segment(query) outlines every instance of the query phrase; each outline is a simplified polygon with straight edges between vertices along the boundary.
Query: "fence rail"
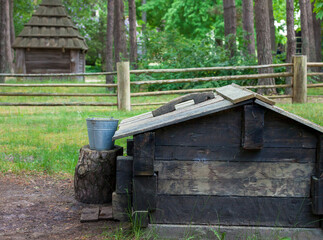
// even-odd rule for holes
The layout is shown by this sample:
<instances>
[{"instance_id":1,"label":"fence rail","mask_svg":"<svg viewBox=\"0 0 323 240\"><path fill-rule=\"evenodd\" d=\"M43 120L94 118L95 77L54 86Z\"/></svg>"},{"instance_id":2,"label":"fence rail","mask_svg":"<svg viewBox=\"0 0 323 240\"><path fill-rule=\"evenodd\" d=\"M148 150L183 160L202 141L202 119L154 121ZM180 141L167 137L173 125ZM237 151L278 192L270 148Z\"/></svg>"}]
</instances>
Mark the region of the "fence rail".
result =
<instances>
[{"instance_id":1,"label":"fence rail","mask_svg":"<svg viewBox=\"0 0 323 240\"><path fill-rule=\"evenodd\" d=\"M323 67L323 63L318 62L307 63L306 56L293 56L293 63L275 64L251 66L234 66L214 67L175 69L157 69L129 70L129 63L117 63L117 72L58 74L8 74L0 73L0 77L65 77L82 76L117 75L118 80L116 84L79 84L81 83L69 84L11 84L1 83L0 87L45 88L70 87L93 88L115 88L117 93L60 93L32 92L0 92L0 96L45 97L117 97L117 103L99 102L79 102L57 103L46 103L36 102L14 103L0 102L0 106L118 106L119 109L126 110L130 110L131 106L154 105L164 104L164 102L146 103L137 103L131 104L131 97L155 96L190 93L208 91L214 91L216 88L206 88L162 91L146 92L137 92L131 93L130 86L137 86L159 84L188 83L216 81L248 80L259 79L283 77L288 77L292 78L292 84L286 84L246 86L246 88L251 89L286 88L292 89L292 94L267 96L272 99L285 98L292 98L294 102L305 102L307 95L306 88L312 88L323 87L323 83L307 84L307 76L323 76L323 72L307 72L307 67ZM135 81L130 82L130 74L174 73L195 72L207 71L212 72L223 70L263 69L266 68L280 68L282 67L288 67L289 71L274 73L253 74L243 75L217 76L190 78L161 80Z\"/></svg>"}]
</instances>

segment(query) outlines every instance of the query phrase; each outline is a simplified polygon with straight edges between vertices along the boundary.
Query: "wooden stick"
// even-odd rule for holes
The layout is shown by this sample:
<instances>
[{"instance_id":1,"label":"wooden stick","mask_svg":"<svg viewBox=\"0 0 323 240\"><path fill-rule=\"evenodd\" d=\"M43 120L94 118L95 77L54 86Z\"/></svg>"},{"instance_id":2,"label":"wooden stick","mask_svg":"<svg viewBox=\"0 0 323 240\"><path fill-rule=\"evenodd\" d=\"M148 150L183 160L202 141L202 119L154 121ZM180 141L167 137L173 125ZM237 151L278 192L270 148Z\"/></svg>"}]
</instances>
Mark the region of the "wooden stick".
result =
<instances>
[{"instance_id":1,"label":"wooden stick","mask_svg":"<svg viewBox=\"0 0 323 240\"><path fill-rule=\"evenodd\" d=\"M160 73L169 73L188 72L208 71L228 70L233 70L252 69L268 68L275 67L283 67L292 66L292 64L290 63L287 63L283 64L272 64L266 65L246 66L234 66L216 67L212 67L196 68L176 69L154 69L138 70L134 70L130 71L131 74L135 74Z\"/></svg>"},{"instance_id":2,"label":"wooden stick","mask_svg":"<svg viewBox=\"0 0 323 240\"><path fill-rule=\"evenodd\" d=\"M49 74L18 74L4 73L0 73L0 77L63 77L82 76L90 76L109 75L115 75L118 73L116 72L99 72L95 73L63 73L53 74L55 73Z\"/></svg>"},{"instance_id":3,"label":"wooden stick","mask_svg":"<svg viewBox=\"0 0 323 240\"><path fill-rule=\"evenodd\" d=\"M293 85L293 103L306 103L307 99L307 57L302 55L300 56L293 56L293 61L294 65L293 70L294 68Z\"/></svg>"},{"instance_id":4,"label":"wooden stick","mask_svg":"<svg viewBox=\"0 0 323 240\"><path fill-rule=\"evenodd\" d=\"M154 103L135 103L130 105L133 106L140 106L155 105L162 105L168 102L156 102Z\"/></svg>"},{"instance_id":5,"label":"wooden stick","mask_svg":"<svg viewBox=\"0 0 323 240\"><path fill-rule=\"evenodd\" d=\"M3 83L5 84L0 84L0 87L117 87L117 84L9 84Z\"/></svg>"},{"instance_id":6,"label":"wooden stick","mask_svg":"<svg viewBox=\"0 0 323 240\"><path fill-rule=\"evenodd\" d=\"M130 111L131 109L131 101L130 92L131 94L130 85L129 62L118 62L117 65L117 69L118 75L117 73L118 83L118 89L117 87L118 93L118 97L117 95L118 101L118 110L123 110Z\"/></svg>"},{"instance_id":7,"label":"wooden stick","mask_svg":"<svg viewBox=\"0 0 323 240\"><path fill-rule=\"evenodd\" d=\"M291 98L294 96L290 95L275 95L271 96L264 96L271 99L286 98Z\"/></svg>"},{"instance_id":8,"label":"wooden stick","mask_svg":"<svg viewBox=\"0 0 323 240\"><path fill-rule=\"evenodd\" d=\"M73 97L77 96L82 97L102 97L113 96L117 96L117 94L89 94L83 93L85 94L79 93L28 93L10 92L0 92L0 96L48 96L67 97Z\"/></svg>"},{"instance_id":9,"label":"wooden stick","mask_svg":"<svg viewBox=\"0 0 323 240\"><path fill-rule=\"evenodd\" d=\"M80 102L62 103L31 103L33 102L27 103L2 103L1 101L0 106L117 106L117 104L115 103L92 103Z\"/></svg>"},{"instance_id":10,"label":"wooden stick","mask_svg":"<svg viewBox=\"0 0 323 240\"><path fill-rule=\"evenodd\" d=\"M181 79L161 80L141 81L137 81L129 83L132 85L158 84L170 84L175 83L194 82L198 82L215 81L219 81L224 80L222 81L233 80L243 80L256 79L263 78L282 77L286 77L293 76L293 73L286 72L283 72L279 73L260 74L244 75L237 75L227 76L209 77L197 78Z\"/></svg>"},{"instance_id":11,"label":"wooden stick","mask_svg":"<svg viewBox=\"0 0 323 240\"><path fill-rule=\"evenodd\" d=\"M307 67L323 67L323 62L308 62L307 65Z\"/></svg>"},{"instance_id":12,"label":"wooden stick","mask_svg":"<svg viewBox=\"0 0 323 240\"><path fill-rule=\"evenodd\" d=\"M248 89L249 89L270 88L283 88L292 87L292 85L290 84L281 84L279 85L265 85L249 86L241 86Z\"/></svg>"},{"instance_id":13,"label":"wooden stick","mask_svg":"<svg viewBox=\"0 0 323 240\"><path fill-rule=\"evenodd\" d=\"M314 88L323 87L323 83L318 83L316 84L308 84L307 87L310 88Z\"/></svg>"},{"instance_id":14,"label":"wooden stick","mask_svg":"<svg viewBox=\"0 0 323 240\"><path fill-rule=\"evenodd\" d=\"M309 72L308 71L307 76L323 76L323 72Z\"/></svg>"}]
</instances>

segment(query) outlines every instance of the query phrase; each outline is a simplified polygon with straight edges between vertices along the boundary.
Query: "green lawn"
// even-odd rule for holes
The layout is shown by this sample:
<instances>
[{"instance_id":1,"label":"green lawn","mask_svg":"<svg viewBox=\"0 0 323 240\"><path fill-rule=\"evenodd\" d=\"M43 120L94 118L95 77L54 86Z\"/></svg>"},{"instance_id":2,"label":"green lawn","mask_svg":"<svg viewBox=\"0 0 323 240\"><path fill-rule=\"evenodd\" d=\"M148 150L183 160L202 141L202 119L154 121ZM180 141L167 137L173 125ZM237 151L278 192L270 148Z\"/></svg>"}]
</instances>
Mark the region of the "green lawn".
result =
<instances>
[{"instance_id":1,"label":"green lawn","mask_svg":"<svg viewBox=\"0 0 323 240\"><path fill-rule=\"evenodd\" d=\"M118 111L116 107L0 107L0 171L4 172L8 171L19 172L23 170L32 171L54 173L60 172L65 173L72 174L78 159L78 152L81 147L88 143L86 124L86 118L90 116L112 116L120 120L140 114L154 109L158 106L143 106L139 107L134 107L132 112ZM307 104L277 104L282 108L308 119L318 124L323 125L323 103L309 103ZM55 98L47 97L1 97L0 102L72 102L76 101L81 102L116 102L116 97L103 97L75 98L59 97ZM43 92L85 92L104 92L106 89L98 88L89 89L87 88L59 88L55 89L43 88L36 88L32 91ZM178 95L171 95L167 96L131 98L133 103L161 102L167 102ZM18 92L30 91L30 89L24 88L0 88L1 92L7 91ZM125 147L126 139L116 140L116 144ZM313 91L318 95L323 95L320 89Z\"/></svg>"}]
</instances>

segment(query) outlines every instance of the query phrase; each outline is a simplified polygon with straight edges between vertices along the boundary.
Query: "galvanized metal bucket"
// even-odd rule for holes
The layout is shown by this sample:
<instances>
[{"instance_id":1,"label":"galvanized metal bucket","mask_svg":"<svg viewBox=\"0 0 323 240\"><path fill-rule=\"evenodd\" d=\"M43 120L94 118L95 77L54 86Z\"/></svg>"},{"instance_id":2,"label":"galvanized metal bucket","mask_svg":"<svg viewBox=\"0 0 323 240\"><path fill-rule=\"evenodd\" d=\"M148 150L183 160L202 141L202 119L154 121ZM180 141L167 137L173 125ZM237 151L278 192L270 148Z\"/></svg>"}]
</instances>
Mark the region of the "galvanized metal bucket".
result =
<instances>
[{"instance_id":1,"label":"galvanized metal bucket","mask_svg":"<svg viewBox=\"0 0 323 240\"><path fill-rule=\"evenodd\" d=\"M112 138L114 134L117 129L118 123L119 120L117 119L101 117L91 117L86 119L87 123L88 135L89 139L90 149L102 151L103 150L109 150L113 148L114 146L114 141L112 141Z\"/></svg>"}]
</instances>

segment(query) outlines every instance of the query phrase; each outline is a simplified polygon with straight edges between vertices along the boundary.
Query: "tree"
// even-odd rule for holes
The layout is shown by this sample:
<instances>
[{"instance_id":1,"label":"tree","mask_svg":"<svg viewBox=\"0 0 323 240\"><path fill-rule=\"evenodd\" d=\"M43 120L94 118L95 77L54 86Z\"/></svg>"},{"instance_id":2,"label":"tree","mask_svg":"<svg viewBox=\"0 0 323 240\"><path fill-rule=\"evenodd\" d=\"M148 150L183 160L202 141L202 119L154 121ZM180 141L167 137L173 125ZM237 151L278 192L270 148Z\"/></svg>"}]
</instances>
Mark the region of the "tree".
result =
<instances>
[{"instance_id":1,"label":"tree","mask_svg":"<svg viewBox=\"0 0 323 240\"><path fill-rule=\"evenodd\" d=\"M301 27L302 45L302 54L308 56L309 56L309 36L307 18L307 13L306 0L299 0L299 5L301 13Z\"/></svg>"},{"instance_id":2,"label":"tree","mask_svg":"<svg viewBox=\"0 0 323 240\"><path fill-rule=\"evenodd\" d=\"M146 30L147 18L147 14L146 10L143 10L141 16L142 14L142 36L143 36L141 48L142 50L142 54L145 55L146 55L147 50L146 47L147 43ZM146 0L142 0L142 7L144 8L146 4Z\"/></svg>"},{"instance_id":3,"label":"tree","mask_svg":"<svg viewBox=\"0 0 323 240\"><path fill-rule=\"evenodd\" d=\"M243 17L243 21L244 37L247 50L249 55L255 55L255 44L254 27L254 23L253 4L253 0L243 0L242 3Z\"/></svg>"},{"instance_id":4,"label":"tree","mask_svg":"<svg viewBox=\"0 0 323 240\"><path fill-rule=\"evenodd\" d=\"M318 17L316 13L314 11L314 2L312 3L313 19L313 23L315 44L316 52L316 60L317 62L321 62L322 60L322 53L321 49L322 43L321 26L321 21ZM321 3L322 5L323 7L323 3Z\"/></svg>"},{"instance_id":5,"label":"tree","mask_svg":"<svg viewBox=\"0 0 323 240\"><path fill-rule=\"evenodd\" d=\"M11 46L10 19L10 1L8 0L0 0L0 53L0 72L4 73L7 72L12 72L13 68L13 58ZM0 78L0 82L4 82L4 78Z\"/></svg>"},{"instance_id":6,"label":"tree","mask_svg":"<svg viewBox=\"0 0 323 240\"><path fill-rule=\"evenodd\" d=\"M223 6L224 26L224 33L226 38L227 44L227 46L230 52L230 56L232 57L235 55L236 49L236 12L235 1L233 0L225 0L227 1L223 1Z\"/></svg>"},{"instance_id":7,"label":"tree","mask_svg":"<svg viewBox=\"0 0 323 240\"><path fill-rule=\"evenodd\" d=\"M108 72L112 72L113 70L113 42L114 22L114 11L115 7L114 4L115 0L108 0L107 11L108 12L107 17L107 28L106 47L106 71ZM106 84L113 83L113 76L111 75L106 75Z\"/></svg>"},{"instance_id":8,"label":"tree","mask_svg":"<svg viewBox=\"0 0 323 240\"><path fill-rule=\"evenodd\" d=\"M114 35L115 63L120 62L128 58L127 48L126 41L125 24L124 9L124 5L123 0L115 0L114 24Z\"/></svg>"},{"instance_id":9,"label":"tree","mask_svg":"<svg viewBox=\"0 0 323 240\"><path fill-rule=\"evenodd\" d=\"M276 47L276 41L275 26L275 22L273 10L273 0L268 0L268 7L269 15L270 29L271 45L272 53L273 51L275 55Z\"/></svg>"},{"instance_id":10,"label":"tree","mask_svg":"<svg viewBox=\"0 0 323 240\"><path fill-rule=\"evenodd\" d=\"M296 50L296 41L294 27L294 0L286 0L286 14L287 34L287 48L286 61L287 63L291 63L292 61L292 56L295 54ZM292 78L291 77L287 77L286 79L286 83L289 84L293 83L292 82ZM291 94L291 88L287 88L286 90L286 94ZM292 70L291 69L290 66L287 70L288 71Z\"/></svg>"},{"instance_id":11,"label":"tree","mask_svg":"<svg viewBox=\"0 0 323 240\"><path fill-rule=\"evenodd\" d=\"M130 61L134 69L135 68L136 70L137 66L137 48L136 21L136 7L135 0L129 0L129 32L130 50Z\"/></svg>"},{"instance_id":12,"label":"tree","mask_svg":"<svg viewBox=\"0 0 323 240\"><path fill-rule=\"evenodd\" d=\"M308 35L309 43L309 53L308 60L312 62L315 62L316 58L316 52L315 39L313 23L313 15L312 6L310 2L310 0L306 0L307 19L308 27L308 31L309 37Z\"/></svg>"},{"instance_id":13,"label":"tree","mask_svg":"<svg viewBox=\"0 0 323 240\"><path fill-rule=\"evenodd\" d=\"M270 28L269 17L268 4L267 0L255 0L255 20L256 26L257 48L258 65L271 64L272 62L271 42L270 33ZM274 84L274 79L267 78L269 79L258 79L258 85L270 85ZM262 93L270 94L275 92L275 89L266 89L268 90L259 89L259 93L264 94ZM272 73L274 69L270 68L265 68L263 69L259 69L259 73Z\"/></svg>"}]
</instances>

